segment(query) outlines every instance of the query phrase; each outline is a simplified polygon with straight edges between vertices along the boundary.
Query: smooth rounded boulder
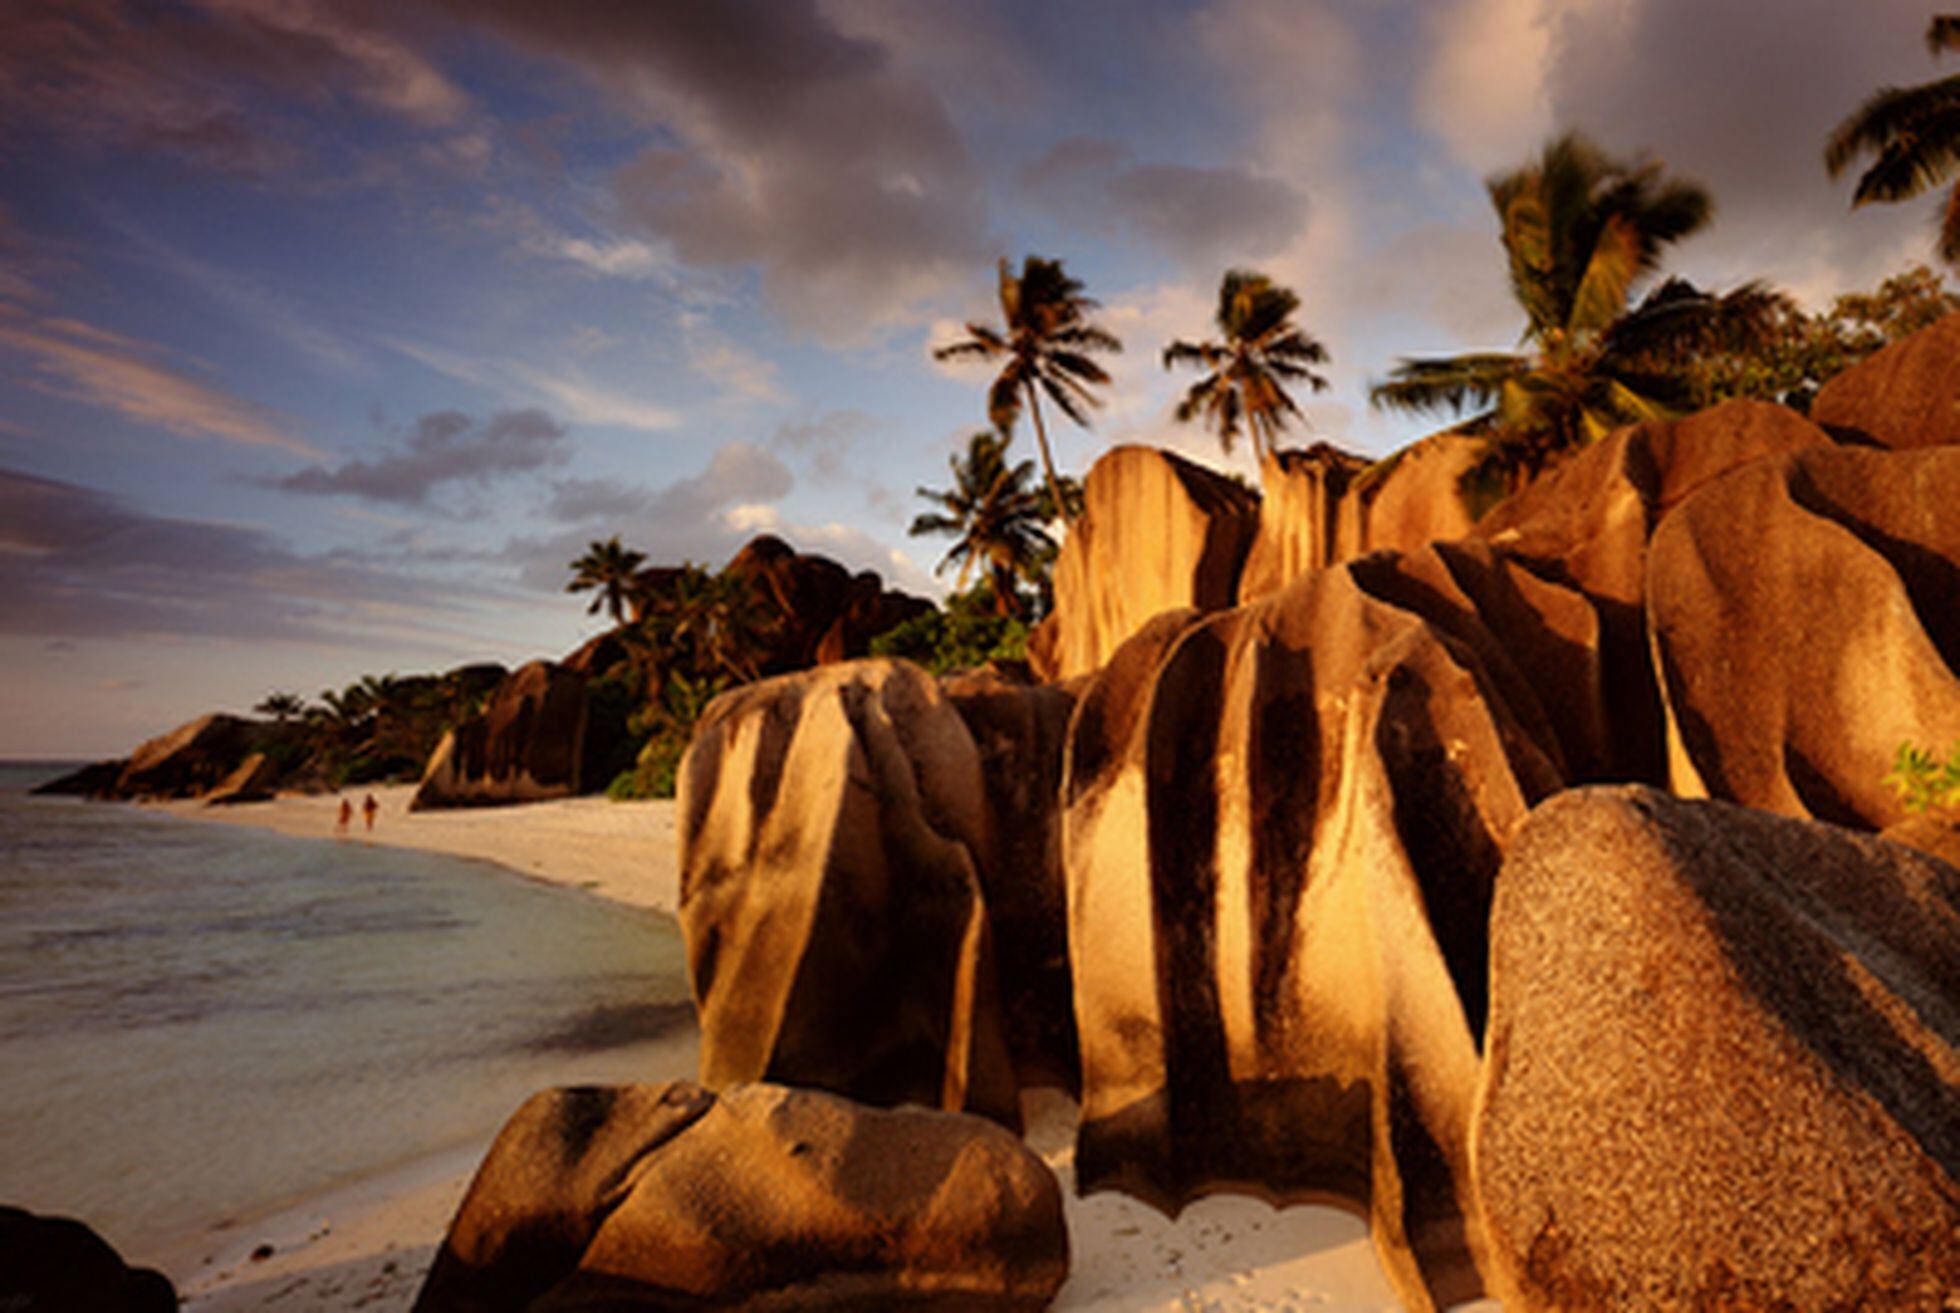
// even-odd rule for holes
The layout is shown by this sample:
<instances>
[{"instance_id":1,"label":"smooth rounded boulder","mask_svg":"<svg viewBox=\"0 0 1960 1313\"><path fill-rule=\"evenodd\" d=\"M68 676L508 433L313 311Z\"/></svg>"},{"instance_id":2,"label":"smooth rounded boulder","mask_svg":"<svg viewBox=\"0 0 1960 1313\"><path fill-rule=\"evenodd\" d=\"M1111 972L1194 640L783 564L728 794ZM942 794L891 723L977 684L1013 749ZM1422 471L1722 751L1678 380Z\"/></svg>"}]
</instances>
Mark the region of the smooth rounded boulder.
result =
<instances>
[{"instance_id":1,"label":"smooth rounded boulder","mask_svg":"<svg viewBox=\"0 0 1960 1313\"><path fill-rule=\"evenodd\" d=\"M1825 382L1810 407L1811 417L1841 440L1896 449L1960 443L1960 314L1954 314L1889 345Z\"/></svg>"},{"instance_id":2,"label":"smooth rounded boulder","mask_svg":"<svg viewBox=\"0 0 1960 1313\"><path fill-rule=\"evenodd\" d=\"M0 1308L12 1313L175 1313L179 1300L170 1280L154 1270L130 1267L107 1241L81 1222L68 1218L40 1216L14 1206L0 1206Z\"/></svg>"},{"instance_id":3,"label":"smooth rounded boulder","mask_svg":"<svg viewBox=\"0 0 1960 1313\"><path fill-rule=\"evenodd\" d=\"M1914 850L1831 826L1622 785L1566 791L1534 810L1503 863L1491 917L1491 1012L1471 1151L1491 1289L1507 1309L1693 1308L1943 1310L1960 1290L1960 897L1960 871Z\"/></svg>"},{"instance_id":4,"label":"smooth rounded boulder","mask_svg":"<svg viewBox=\"0 0 1960 1313\"><path fill-rule=\"evenodd\" d=\"M974 738L955 706L926 672L903 661L869 660L822 667L745 686L718 697L701 717L679 771L680 918L701 1027L700 1076L710 1087L757 1079L809 1085L884 1106L905 1102L981 1113L1018 1126L1018 1088L1004 1038L988 904L980 873L992 864L988 795Z\"/></svg>"},{"instance_id":5,"label":"smooth rounded boulder","mask_svg":"<svg viewBox=\"0 0 1960 1313\"><path fill-rule=\"evenodd\" d=\"M507 804L573 796L580 792L588 717L587 679L575 669L545 661L533 661L517 669L496 686L481 712L446 733L430 757L410 810L440 807Z\"/></svg>"},{"instance_id":6,"label":"smooth rounded boulder","mask_svg":"<svg viewBox=\"0 0 1960 1313\"><path fill-rule=\"evenodd\" d=\"M414 1307L417 1313L511 1313L543 1309L1034 1310L1046 1307L1067 1275L1068 1249L1059 1184L1043 1163L1013 1135L982 1119L916 1108L879 1111L816 1091L743 1084L717 1093L679 1081L670 1085L567 1088L534 1095L507 1123L478 1170Z\"/></svg>"}]
</instances>

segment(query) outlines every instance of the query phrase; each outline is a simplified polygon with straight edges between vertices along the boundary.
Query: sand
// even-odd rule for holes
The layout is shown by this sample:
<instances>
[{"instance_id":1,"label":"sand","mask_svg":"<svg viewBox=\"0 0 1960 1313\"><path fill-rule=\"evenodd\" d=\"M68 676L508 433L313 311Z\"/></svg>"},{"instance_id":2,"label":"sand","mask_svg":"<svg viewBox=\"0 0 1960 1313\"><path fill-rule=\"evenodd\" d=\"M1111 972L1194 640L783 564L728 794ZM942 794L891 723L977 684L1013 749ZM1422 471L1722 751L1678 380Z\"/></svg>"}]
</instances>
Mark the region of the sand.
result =
<instances>
[{"instance_id":1,"label":"sand","mask_svg":"<svg viewBox=\"0 0 1960 1313\"><path fill-rule=\"evenodd\" d=\"M1276 1209L1250 1197L1220 1196L1193 1203L1174 1221L1120 1194L1075 1197L1072 1164L1073 1102L1038 1090L1028 1096L1029 1142L1062 1178L1072 1253L1070 1278L1053 1306L1059 1313L1261 1309L1346 1313L1399 1307L1372 1253L1364 1221L1338 1209L1307 1205ZM322 1195L211 1237L206 1252L171 1275L194 1313L277 1310L281 1313L399 1313L408 1309L487 1141ZM373 790L382 808L370 835L357 813L350 836L334 838L336 799L298 796L216 809L196 803L154 804L174 814L341 842L388 844L494 861L528 876L635 906L672 913L679 899L673 804L584 798L501 808L408 813L409 787ZM677 1072L691 1065L692 1037L674 1058Z\"/></svg>"}]
</instances>

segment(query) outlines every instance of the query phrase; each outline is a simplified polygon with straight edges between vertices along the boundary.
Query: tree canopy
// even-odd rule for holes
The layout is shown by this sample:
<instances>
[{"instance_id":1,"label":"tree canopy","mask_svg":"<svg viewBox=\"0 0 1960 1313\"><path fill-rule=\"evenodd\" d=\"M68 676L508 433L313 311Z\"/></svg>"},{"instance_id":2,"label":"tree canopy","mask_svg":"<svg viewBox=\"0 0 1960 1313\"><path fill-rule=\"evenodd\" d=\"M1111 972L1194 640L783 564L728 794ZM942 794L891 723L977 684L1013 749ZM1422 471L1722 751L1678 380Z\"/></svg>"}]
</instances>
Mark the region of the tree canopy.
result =
<instances>
[{"instance_id":1,"label":"tree canopy","mask_svg":"<svg viewBox=\"0 0 1960 1313\"><path fill-rule=\"evenodd\" d=\"M1172 341L1163 352L1163 366L1191 365L1209 371L1188 389L1174 413L1180 423L1203 417L1229 455L1240 432L1249 431L1258 457L1273 451L1289 420L1301 413L1285 385L1302 382L1316 392L1326 390L1327 380L1310 367L1327 361L1326 349L1292 320L1300 300L1295 293L1255 271L1234 268L1222 277L1215 319L1220 338L1205 342Z\"/></svg>"}]
</instances>

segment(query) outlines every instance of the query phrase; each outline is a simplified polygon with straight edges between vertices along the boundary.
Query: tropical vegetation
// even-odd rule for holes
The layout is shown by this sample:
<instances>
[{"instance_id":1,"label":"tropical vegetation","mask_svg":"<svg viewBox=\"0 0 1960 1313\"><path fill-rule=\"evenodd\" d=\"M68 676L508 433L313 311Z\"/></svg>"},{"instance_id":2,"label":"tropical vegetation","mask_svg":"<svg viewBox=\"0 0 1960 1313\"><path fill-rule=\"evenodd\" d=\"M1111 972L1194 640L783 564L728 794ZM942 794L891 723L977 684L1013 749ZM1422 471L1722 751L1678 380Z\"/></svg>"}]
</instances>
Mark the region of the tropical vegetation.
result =
<instances>
[{"instance_id":1,"label":"tropical vegetation","mask_svg":"<svg viewBox=\"0 0 1960 1313\"><path fill-rule=\"evenodd\" d=\"M1486 187L1499 218L1513 295L1527 318L1519 351L1403 359L1370 393L1375 406L1407 411L1469 413L1461 429L1484 438L1485 453L1466 491L1486 497L1543 468L1549 461L1626 423L1670 417L1692 402L1681 362L1684 353L1745 346L1784 301L1753 282L1724 295L1710 294L1680 278L1668 278L1634 302L1634 291L1656 274L1663 249L1705 226L1713 212L1709 195L1695 183L1666 176L1658 163L1627 164L1610 158L1579 134L1568 134L1549 143L1534 162L1491 179Z\"/></svg>"},{"instance_id":2,"label":"tropical vegetation","mask_svg":"<svg viewBox=\"0 0 1960 1313\"><path fill-rule=\"evenodd\" d=\"M1094 388L1107 385L1111 377L1091 355L1122 350L1119 338L1089 320L1098 303L1086 296L1081 283L1066 274L1060 261L1027 255L1018 274L1004 257L998 264L998 291L1003 327L967 322L966 337L933 350L938 360L977 360L1000 365L988 394L988 419L1004 435L1010 435L1024 405L1032 421L1051 499L1066 519L1071 518L1054 461L1039 401L1044 393L1057 408L1080 427L1088 425L1088 412L1102 404Z\"/></svg>"},{"instance_id":3,"label":"tropical vegetation","mask_svg":"<svg viewBox=\"0 0 1960 1313\"><path fill-rule=\"evenodd\" d=\"M1031 485L1033 462L1010 462L1007 457L1008 439L995 432L981 431L970 436L964 455L949 457L954 486L943 491L920 487L916 493L939 509L916 516L909 531L912 536L939 535L955 539L934 570L938 574L954 563L959 567L956 588L964 589L973 566L983 566L989 577L996 608L1003 617L1022 618L1027 608L1019 583L1039 579L1057 546L1044 526L1054 508Z\"/></svg>"},{"instance_id":4,"label":"tropical vegetation","mask_svg":"<svg viewBox=\"0 0 1960 1313\"><path fill-rule=\"evenodd\" d=\"M1328 360L1326 349L1292 320L1300 301L1295 293L1253 270L1233 269L1223 275L1215 318L1220 338L1203 342L1173 341L1162 352L1165 369L1187 364L1209 371L1188 389L1174 412L1179 423L1202 417L1229 456L1241 431L1250 433L1256 458L1272 453L1290 418L1301 414L1286 384L1304 384L1316 392L1325 391L1329 382L1311 368Z\"/></svg>"},{"instance_id":5,"label":"tropical vegetation","mask_svg":"<svg viewBox=\"0 0 1960 1313\"><path fill-rule=\"evenodd\" d=\"M1836 127L1827 142L1824 157L1828 173L1835 178L1865 155L1873 159L1860 175L1853 196L1853 208L1874 202L1890 203L1910 199L1945 182L1960 165L1960 75L1951 75L1917 86L1879 90ZM1937 251L1948 264L1960 264L1960 181L1948 191L1938 228ZM1960 48L1960 16L1934 16L1926 33L1926 45L1935 56Z\"/></svg>"},{"instance_id":6,"label":"tropical vegetation","mask_svg":"<svg viewBox=\"0 0 1960 1313\"><path fill-rule=\"evenodd\" d=\"M603 608L617 626L624 623L629 599L634 595L637 576L646 559L643 553L622 547L618 534L605 541L591 543L586 553L569 564L575 576L566 586L566 592L594 591L595 595L588 609L588 614L598 614Z\"/></svg>"},{"instance_id":7,"label":"tropical vegetation","mask_svg":"<svg viewBox=\"0 0 1960 1313\"><path fill-rule=\"evenodd\" d=\"M1885 778L1908 811L1923 813L1933 809L1960 809L1960 742L1953 743L1944 761L1933 752L1906 741L1898 745L1892 769Z\"/></svg>"}]
</instances>

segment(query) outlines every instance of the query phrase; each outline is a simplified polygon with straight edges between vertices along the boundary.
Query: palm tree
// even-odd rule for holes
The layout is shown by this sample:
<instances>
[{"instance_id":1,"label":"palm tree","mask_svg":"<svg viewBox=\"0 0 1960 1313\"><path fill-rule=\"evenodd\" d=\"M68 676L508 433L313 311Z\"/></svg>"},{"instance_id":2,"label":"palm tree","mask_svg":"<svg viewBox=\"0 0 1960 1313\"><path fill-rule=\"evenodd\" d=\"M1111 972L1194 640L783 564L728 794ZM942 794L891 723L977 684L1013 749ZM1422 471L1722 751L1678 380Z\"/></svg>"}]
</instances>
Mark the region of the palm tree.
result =
<instances>
[{"instance_id":1,"label":"palm tree","mask_svg":"<svg viewBox=\"0 0 1960 1313\"><path fill-rule=\"evenodd\" d=\"M1853 199L1853 208L1872 202L1895 202L1908 199L1944 182L1960 163L1960 76L1950 76L1913 87L1881 89L1836 127L1825 148L1825 163L1830 176L1837 177L1857 158L1868 153L1876 157L1859 178ZM1960 265L1960 182L1949 193L1940 224L1938 250L1942 260ZM1935 55L1960 48L1960 16L1933 17L1926 34L1927 47Z\"/></svg>"},{"instance_id":2,"label":"palm tree","mask_svg":"<svg viewBox=\"0 0 1960 1313\"><path fill-rule=\"evenodd\" d=\"M306 712L307 703L301 695L285 691L273 691L252 709L256 712L273 716L277 725L283 726Z\"/></svg>"},{"instance_id":3,"label":"palm tree","mask_svg":"<svg viewBox=\"0 0 1960 1313\"><path fill-rule=\"evenodd\" d=\"M1682 362L1691 347L1747 343L1784 299L1753 282L1719 297L1672 277L1630 307L1630 293L1658 265L1661 249L1701 228L1711 216L1711 200L1697 184L1664 177L1657 163L1629 166L1609 159L1584 138L1572 133L1548 144L1536 162L1488 181L1488 191L1500 218L1513 293L1527 315L1521 350L1403 361L1370 393L1373 405L1407 411L1476 411L1462 428L1485 436L1485 457L1466 482L1489 486L1539 471L1550 458L1628 423L1669 417L1689 398Z\"/></svg>"},{"instance_id":4,"label":"palm tree","mask_svg":"<svg viewBox=\"0 0 1960 1313\"><path fill-rule=\"evenodd\" d=\"M682 567L675 579L660 621L665 644L675 652L688 654L688 666L703 674L717 667L739 684L759 678L761 640L767 621L749 580L718 573L688 563Z\"/></svg>"},{"instance_id":5,"label":"palm tree","mask_svg":"<svg viewBox=\"0 0 1960 1313\"><path fill-rule=\"evenodd\" d=\"M1284 383L1304 382L1317 392L1327 389L1327 380L1308 367L1328 360L1324 347L1291 320L1300 300L1292 290L1272 283L1266 275L1248 270L1229 270L1221 282L1215 319L1222 340L1202 342L1173 341L1163 352L1164 367L1188 363L1210 371L1187 391L1174 413L1181 423L1203 415L1229 455L1242 426L1250 431L1256 457L1273 452L1290 415L1301 414Z\"/></svg>"},{"instance_id":6,"label":"palm tree","mask_svg":"<svg viewBox=\"0 0 1960 1313\"><path fill-rule=\"evenodd\" d=\"M1054 503L1068 516L1038 400L1043 392L1069 419L1086 428L1088 410L1102 404L1090 387L1109 384L1109 375L1089 355L1096 351L1120 352L1121 341L1086 317L1098 304L1082 294L1082 284L1064 273L1061 262L1028 255L1017 277L1006 258L999 261L999 295L1005 329L969 321L966 339L934 349L935 360L977 359L1002 363L988 394L988 420L1004 434L1010 434L1025 401L1034 425L1045 476Z\"/></svg>"},{"instance_id":7,"label":"palm tree","mask_svg":"<svg viewBox=\"0 0 1960 1313\"><path fill-rule=\"evenodd\" d=\"M604 542L593 541L583 556L569 563L576 576L566 587L566 592L597 591L586 614L597 614L603 606L617 626L624 623L628 599L634 590L637 572L646 559L643 553L622 547L618 535Z\"/></svg>"},{"instance_id":8,"label":"palm tree","mask_svg":"<svg viewBox=\"0 0 1960 1313\"><path fill-rule=\"evenodd\" d=\"M912 536L945 535L956 539L936 568L936 574L957 561L960 567L957 586L963 590L971 567L981 563L989 572L999 614L1018 619L1025 613L1016 582L1020 577L1036 578L1040 561L1056 547L1043 525L1049 500L1043 491L1028 487L1034 470L1031 460L1010 465L1005 457L1009 441L997 433L982 431L970 436L964 460L957 454L949 459L954 487L944 492L919 487L916 494L944 510L917 516L908 530Z\"/></svg>"}]
</instances>

